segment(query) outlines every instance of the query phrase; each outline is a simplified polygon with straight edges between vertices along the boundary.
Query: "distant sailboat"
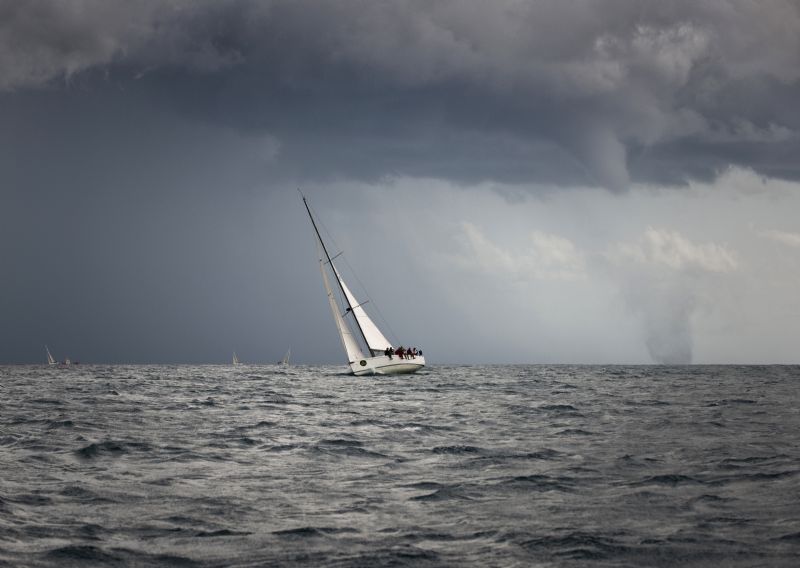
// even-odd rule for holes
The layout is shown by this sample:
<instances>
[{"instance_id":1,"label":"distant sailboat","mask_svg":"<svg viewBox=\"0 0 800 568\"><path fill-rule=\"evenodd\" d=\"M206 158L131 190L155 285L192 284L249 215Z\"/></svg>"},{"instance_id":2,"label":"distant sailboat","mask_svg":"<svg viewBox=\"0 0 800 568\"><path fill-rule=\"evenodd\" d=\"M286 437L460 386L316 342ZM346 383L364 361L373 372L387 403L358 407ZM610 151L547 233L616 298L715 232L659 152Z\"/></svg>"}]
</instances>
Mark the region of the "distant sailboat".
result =
<instances>
[{"instance_id":1,"label":"distant sailboat","mask_svg":"<svg viewBox=\"0 0 800 568\"><path fill-rule=\"evenodd\" d=\"M52 355L47 345L44 347L46 348L47 362L48 366L55 366L58 364L54 357Z\"/></svg>"},{"instance_id":2,"label":"distant sailboat","mask_svg":"<svg viewBox=\"0 0 800 568\"><path fill-rule=\"evenodd\" d=\"M283 358L280 362L280 364L284 366L288 366L291 353L291 349L289 348Z\"/></svg>"},{"instance_id":3,"label":"distant sailboat","mask_svg":"<svg viewBox=\"0 0 800 568\"><path fill-rule=\"evenodd\" d=\"M71 366L74 364L69 358L65 358L65 360L61 362L56 361L56 360L52 355L47 345L45 345L48 366L55 366L61 368ZM74 363L77 364L77 362Z\"/></svg>"},{"instance_id":4,"label":"distant sailboat","mask_svg":"<svg viewBox=\"0 0 800 568\"><path fill-rule=\"evenodd\" d=\"M232 362L233 366L237 366L240 365L240 361L236 353L234 351L233 353Z\"/></svg>"},{"instance_id":5,"label":"distant sailboat","mask_svg":"<svg viewBox=\"0 0 800 568\"><path fill-rule=\"evenodd\" d=\"M303 201L314 229L321 255L319 262L323 280L332 313L346 353L350 370L354 375L385 374L399 374L414 373L425 366L425 360L421 352L417 353L411 349L412 354L400 347L396 350L363 309L365 302L358 302L345 283L335 266L320 233L307 201L303 195ZM338 300L331 287L329 275L334 278L341 293Z\"/></svg>"}]
</instances>

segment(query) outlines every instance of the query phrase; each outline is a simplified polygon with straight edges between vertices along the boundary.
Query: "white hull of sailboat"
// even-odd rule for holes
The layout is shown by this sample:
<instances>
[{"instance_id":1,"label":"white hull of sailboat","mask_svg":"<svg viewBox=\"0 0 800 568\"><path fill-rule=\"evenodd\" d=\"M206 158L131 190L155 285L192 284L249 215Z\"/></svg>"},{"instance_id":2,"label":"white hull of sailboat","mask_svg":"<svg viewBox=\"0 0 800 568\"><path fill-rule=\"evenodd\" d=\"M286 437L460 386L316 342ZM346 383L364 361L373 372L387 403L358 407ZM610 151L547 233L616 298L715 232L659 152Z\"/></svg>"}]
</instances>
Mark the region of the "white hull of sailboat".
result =
<instances>
[{"instance_id":1,"label":"white hull of sailboat","mask_svg":"<svg viewBox=\"0 0 800 568\"><path fill-rule=\"evenodd\" d=\"M404 359L394 356L391 359L387 356L379 356L361 359L349 364L352 373L357 376L368 375L410 374L416 372L425 366L425 361L424 357L418 356L412 359Z\"/></svg>"}]
</instances>

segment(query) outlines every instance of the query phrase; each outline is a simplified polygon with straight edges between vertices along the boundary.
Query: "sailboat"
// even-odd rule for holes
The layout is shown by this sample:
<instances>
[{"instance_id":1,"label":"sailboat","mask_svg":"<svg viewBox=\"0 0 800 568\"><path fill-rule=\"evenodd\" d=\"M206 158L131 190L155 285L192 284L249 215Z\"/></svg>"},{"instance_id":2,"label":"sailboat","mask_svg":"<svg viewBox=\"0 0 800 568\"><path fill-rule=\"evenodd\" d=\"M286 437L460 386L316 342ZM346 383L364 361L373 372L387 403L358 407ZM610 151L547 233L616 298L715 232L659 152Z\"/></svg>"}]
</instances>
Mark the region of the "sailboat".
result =
<instances>
[{"instance_id":1,"label":"sailboat","mask_svg":"<svg viewBox=\"0 0 800 568\"><path fill-rule=\"evenodd\" d=\"M60 368L68 367L73 365L73 363L68 357L63 361L59 362L53 357L47 345L45 345L48 366L52 366ZM79 363L76 360L75 364Z\"/></svg>"},{"instance_id":2,"label":"sailboat","mask_svg":"<svg viewBox=\"0 0 800 568\"><path fill-rule=\"evenodd\" d=\"M291 349L289 348L284 356L280 362L280 364L284 366L288 366L291 353Z\"/></svg>"},{"instance_id":3,"label":"sailboat","mask_svg":"<svg viewBox=\"0 0 800 568\"><path fill-rule=\"evenodd\" d=\"M58 365L57 361L55 359L52 355L47 345L45 345L47 358L47 362L48 366L54 366Z\"/></svg>"},{"instance_id":4,"label":"sailboat","mask_svg":"<svg viewBox=\"0 0 800 568\"><path fill-rule=\"evenodd\" d=\"M240 365L240 361L236 353L234 351L233 353L232 362L233 366L237 366Z\"/></svg>"},{"instance_id":5,"label":"sailboat","mask_svg":"<svg viewBox=\"0 0 800 568\"><path fill-rule=\"evenodd\" d=\"M324 285L335 322L348 359L349 370L355 375L392 374L401 374L414 373L425 366L425 360L421 353L412 356L400 347L396 350L364 310L363 306L368 301L358 302L345 283L335 265L323 240L305 196L302 196L303 202L310 218L321 254L319 262ZM329 275L333 277L341 294L338 300L331 286Z\"/></svg>"}]
</instances>

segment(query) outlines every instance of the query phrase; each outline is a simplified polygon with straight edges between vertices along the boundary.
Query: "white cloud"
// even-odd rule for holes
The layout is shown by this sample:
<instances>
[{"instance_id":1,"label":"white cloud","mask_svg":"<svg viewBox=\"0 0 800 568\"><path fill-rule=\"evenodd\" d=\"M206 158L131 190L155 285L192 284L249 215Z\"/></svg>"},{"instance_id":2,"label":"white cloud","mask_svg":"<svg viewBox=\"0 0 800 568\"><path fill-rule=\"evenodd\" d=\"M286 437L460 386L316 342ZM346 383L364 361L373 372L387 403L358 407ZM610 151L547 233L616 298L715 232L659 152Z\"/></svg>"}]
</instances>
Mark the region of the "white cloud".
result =
<instances>
[{"instance_id":1,"label":"white cloud","mask_svg":"<svg viewBox=\"0 0 800 568\"><path fill-rule=\"evenodd\" d=\"M585 263L584 256L569 239L535 230L531 235L530 264L532 272L542 279L569 280L585 278Z\"/></svg>"},{"instance_id":2,"label":"white cloud","mask_svg":"<svg viewBox=\"0 0 800 568\"><path fill-rule=\"evenodd\" d=\"M760 236L783 244L788 246L800 248L800 233L796 233L777 230L764 230L757 233Z\"/></svg>"},{"instance_id":3,"label":"white cloud","mask_svg":"<svg viewBox=\"0 0 800 568\"><path fill-rule=\"evenodd\" d=\"M530 233L528 240L519 250L504 248L490 241L476 225L466 222L462 226L471 252L480 267L488 272L501 272L512 276L519 281L532 280L576 280L585 278L586 263L583 255L569 239L537 230ZM462 263L473 264L462 257Z\"/></svg>"},{"instance_id":4,"label":"white cloud","mask_svg":"<svg viewBox=\"0 0 800 568\"><path fill-rule=\"evenodd\" d=\"M735 270L739 267L738 255L723 245L712 243L695 244L677 232L649 227L637 243L619 244L610 249L609 258L618 262L632 261L639 263L664 266L677 271L696 270L721 273Z\"/></svg>"}]
</instances>

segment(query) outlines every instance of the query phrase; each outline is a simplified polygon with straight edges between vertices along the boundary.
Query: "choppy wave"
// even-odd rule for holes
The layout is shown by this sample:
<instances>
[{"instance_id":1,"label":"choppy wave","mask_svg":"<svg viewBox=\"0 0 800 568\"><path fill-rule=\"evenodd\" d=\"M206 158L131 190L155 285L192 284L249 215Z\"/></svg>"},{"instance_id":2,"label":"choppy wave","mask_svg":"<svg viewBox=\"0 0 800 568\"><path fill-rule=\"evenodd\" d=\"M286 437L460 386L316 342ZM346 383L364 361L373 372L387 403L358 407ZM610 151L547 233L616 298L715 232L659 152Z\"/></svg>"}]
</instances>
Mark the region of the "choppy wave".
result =
<instances>
[{"instance_id":1,"label":"choppy wave","mask_svg":"<svg viewBox=\"0 0 800 568\"><path fill-rule=\"evenodd\" d=\"M339 367L81 366L64 370L22 365L0 368L0 566L378 566L796 566L800 553L800 414L798 404L799 367L517 366L430 367L421 375L361 379L342 374Z\"/></svg>"}]
</instances>

